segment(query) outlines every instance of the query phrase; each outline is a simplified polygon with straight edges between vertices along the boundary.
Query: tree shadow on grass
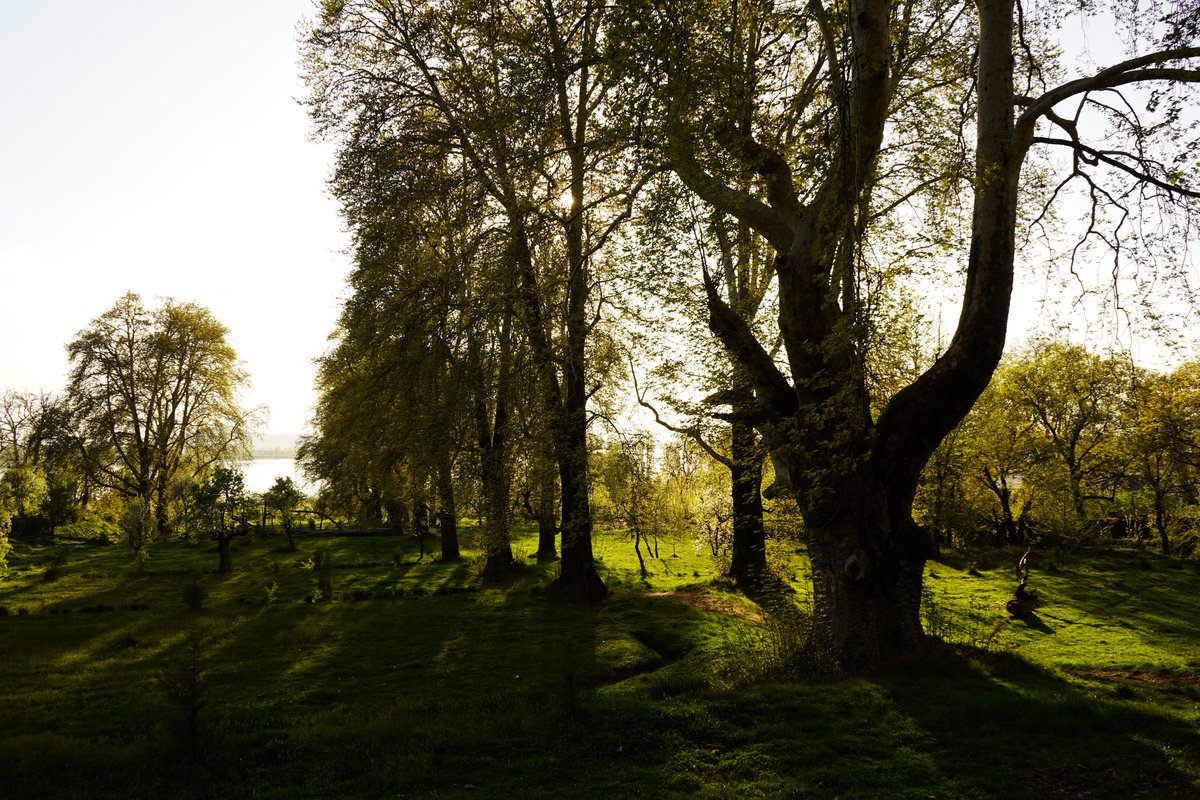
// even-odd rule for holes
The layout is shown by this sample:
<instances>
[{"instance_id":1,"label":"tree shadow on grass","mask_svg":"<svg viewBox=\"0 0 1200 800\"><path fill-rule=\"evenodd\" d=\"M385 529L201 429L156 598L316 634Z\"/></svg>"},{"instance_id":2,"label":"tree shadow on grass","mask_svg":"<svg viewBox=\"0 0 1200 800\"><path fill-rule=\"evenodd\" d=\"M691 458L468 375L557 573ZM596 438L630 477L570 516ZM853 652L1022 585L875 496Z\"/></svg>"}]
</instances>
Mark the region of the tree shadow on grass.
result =
<instances>
[{"instance_id":1,"label":"tree shadow on grass","mask_svg":"<svg viewBox=\"0 0 1200 800\"><path fill-rule=\"evenodd\" d=\"M1029 610L1017 615L1017 619L1024 623L1027 628L1046 634L1054 634L1055 632L1036 612Z\"/></svg>"},{"instance_id":2,"label":"tree shadow on grass","mask_svg":"<svg viewBox=\"0 0 1200 800\"><path fill-rule=\"evenodd\" d=\"M1200 737L1194 727L1155 708L1096 692L1095 687L1054 676L1015 657L996 655L941 657L934 664L914 665L899 675L874 679L902 712L929 738L929 752L939 769L988 796L1037 799L1051 797L1164 800L1198 797L1197 775L1180 768L1200 754Z\"/></svg>"}]
</instances>

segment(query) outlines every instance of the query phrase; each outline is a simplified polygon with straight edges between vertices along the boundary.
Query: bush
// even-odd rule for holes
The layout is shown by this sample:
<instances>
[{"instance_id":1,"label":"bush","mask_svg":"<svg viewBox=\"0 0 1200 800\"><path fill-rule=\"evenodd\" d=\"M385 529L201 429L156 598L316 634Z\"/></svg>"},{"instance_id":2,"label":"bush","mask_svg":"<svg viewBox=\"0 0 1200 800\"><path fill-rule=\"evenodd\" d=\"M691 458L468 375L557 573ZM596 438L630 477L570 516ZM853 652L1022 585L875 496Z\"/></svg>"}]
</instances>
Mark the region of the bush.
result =
<instances>
[{"instance_id":1,"label":"bush","mask_svg":"<svg viewBox=\"0 0 1200 800\"><path fill-rule=\"evenodd\" d=\"M206 598L206 591L203 586L193 582L183 584L181 593L183 601L190 609L195 610L201 609Z\"/></svg>"},{"instance_id":2,"label":"bush","mask_svg":"<svg viewBox=\"0 0 1200 800\"><path fill-rule=\"evenodd\" d=\"M61 568L64 566L70 553L69 547L60 547L56 549L51 560L43 572L42 579L45 582L51 582L55 580L59 577Z\"/></svg>"}]
</instances>

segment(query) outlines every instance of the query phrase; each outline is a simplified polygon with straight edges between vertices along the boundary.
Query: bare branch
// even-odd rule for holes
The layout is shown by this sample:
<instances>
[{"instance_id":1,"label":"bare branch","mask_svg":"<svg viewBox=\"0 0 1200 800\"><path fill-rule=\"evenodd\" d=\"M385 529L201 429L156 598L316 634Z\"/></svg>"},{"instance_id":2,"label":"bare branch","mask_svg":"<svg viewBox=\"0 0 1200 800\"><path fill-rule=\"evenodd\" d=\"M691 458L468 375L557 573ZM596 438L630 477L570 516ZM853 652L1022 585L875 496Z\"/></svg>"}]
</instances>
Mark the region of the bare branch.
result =
<instances>
[{"instance_id":1,"label":"bare branch","mask_svg":"<svg viewBox=\"0 0 1200 800\"><path fill-rule=\"evenodd\" d=\"M631 376L634 384L635 392L639 405L649 410L653 415L656 423L662 427L677 434L688 436L700 446L710 457L732 470L734 466L733 460L717 451L704 439L696 425L683 428L673 425L662 418L656 408L647 400L638 383L636 368L633 362L632 356L629 356Z\"/></svg>"},{"instance_id":2,"label":"bare branch","mask_svg":"<svg viewBox=\"0 0 1200 800\"><path fill-rule=\"evenodd\" d=\"M1105 151L1101 151L1074 140L1057 139L1048 137L1034 137L1032 142L1036 144L1044 144L1068 147L1093 159L1097 162L1101 162L1128 173L1140 181L1156 186L1170 193L1193 198L1200 198L1200 192L1166 182L1121 161ZM1131 157L1127 154L1121 154Z\"/></svg>"}]
</instances>

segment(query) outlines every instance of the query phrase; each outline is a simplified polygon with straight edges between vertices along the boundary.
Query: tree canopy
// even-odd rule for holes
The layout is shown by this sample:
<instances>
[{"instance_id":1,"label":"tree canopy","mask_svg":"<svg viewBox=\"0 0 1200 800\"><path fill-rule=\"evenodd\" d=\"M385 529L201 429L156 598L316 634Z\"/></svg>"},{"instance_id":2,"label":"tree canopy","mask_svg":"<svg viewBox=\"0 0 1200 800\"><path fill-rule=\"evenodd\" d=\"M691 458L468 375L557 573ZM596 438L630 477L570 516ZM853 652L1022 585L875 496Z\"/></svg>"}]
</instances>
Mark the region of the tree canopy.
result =
<instances>
[{"instance_id":1,"label":"tree canopy","mask_svg":"<svg viewBox=\"0 0 1200 800\"><path fill-rule=\"evenodd\" d=\"M168 502L174 478L197 475L210 465L246 452L257 414L240 406L239 392L248 379L227 339L227 330L205 307L166 299L158 308L148 308L137 294L129 292L77 334L67 347L71 363L68 390L74 439L92 482L153 507L155 527L161 532L169 526Z\"/></svg>"}]
</instances>

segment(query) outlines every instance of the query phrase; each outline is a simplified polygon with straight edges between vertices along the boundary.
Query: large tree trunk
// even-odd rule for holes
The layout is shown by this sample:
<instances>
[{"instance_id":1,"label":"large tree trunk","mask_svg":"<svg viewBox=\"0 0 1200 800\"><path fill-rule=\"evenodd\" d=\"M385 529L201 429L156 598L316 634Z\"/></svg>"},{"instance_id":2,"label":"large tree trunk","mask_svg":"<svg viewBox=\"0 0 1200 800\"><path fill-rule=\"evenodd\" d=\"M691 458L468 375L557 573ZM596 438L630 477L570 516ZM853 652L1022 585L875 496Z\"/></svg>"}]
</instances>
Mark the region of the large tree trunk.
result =
<instances>
[{"instance_id":1,"label":"large tree trunk","mask_svg":"<svg viewBox=\"0 0 1200 800\"><path fill-rule=\"evenodd\" d=\"M494 574L509 569L513 563L513 558L509 530L509 511L510 491L509 482L503 469L489 468L489 462L495 462L494 458L485 458L482 483L484 514L482 534L482 545L484 552L482 570L482 574Z\"/></svg>"},{"instance_id":2,"label":"large tree trunk","mask_svg":"<svg viewBox=\"0 0 1200 800\"><path fill-rule=\"evenodd\" d=\"M885 487L863 483L861 492L838 492L845 502L826 507L828 525L807 527L806 536L813 575L813 637L810 644L815 657L841 669L859 669L894 660L917 650L923 639L920 611L924 566L929 552L929 538L912 520L907 509L890 515L879 499L890 495ZM810 508L810 519L821 513Z\"/></svg>"},{"instance_id":3,"label":"large tree trunk","mask_svg":"<svg viewBox=\"0 0 1200 800\"><path fill-rule=\"evenodd\" d=\"M585 459L582 469L565 459L560 468L560 478L562 490L562 534L560 575L555 582L556 587L566 593L588 602L598 601L607 597L607 588L595 569L591 538L592 528Z\"/></svg>"},{"instance_id":4,"label":"large tree trunk","mask_svg":"<svg viewBox=\"0 0 1200 800\"><path fill-rule=\"evenodd\" d=\"M754 428L747 423L735 418L732 425L731 459L733 528L730 568L728 574L739 586L752 587L760 583L766 572L766 552L761 491L762 473L762 455ZM734 406L735 417L739 409Z\"/></svg>"},{"instance_id":5,"label":"large tree trunk","mask_svg":"<svg viewBox=\"0 0 1200 800\"><path fill-rule=\"evenodd\" d=\"M559 578L555 582L559 589L589 602L594 602L607 597L607 588L595 569L592 545L592 523L589 495L586 440L586 394L582 366L567 377L566 414L569 426L564 451L560 457L559 472L562 495L562 523L561 566Z\"/></svg>"}]
</instances>

